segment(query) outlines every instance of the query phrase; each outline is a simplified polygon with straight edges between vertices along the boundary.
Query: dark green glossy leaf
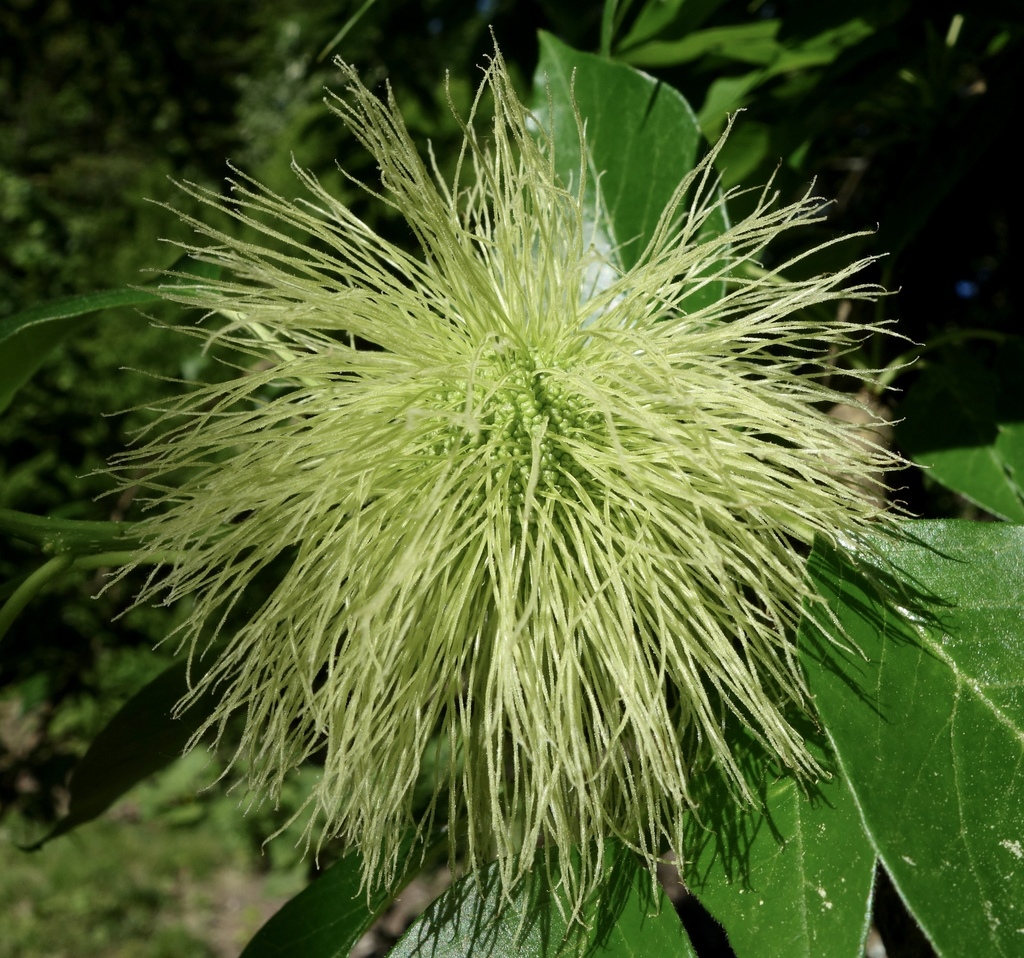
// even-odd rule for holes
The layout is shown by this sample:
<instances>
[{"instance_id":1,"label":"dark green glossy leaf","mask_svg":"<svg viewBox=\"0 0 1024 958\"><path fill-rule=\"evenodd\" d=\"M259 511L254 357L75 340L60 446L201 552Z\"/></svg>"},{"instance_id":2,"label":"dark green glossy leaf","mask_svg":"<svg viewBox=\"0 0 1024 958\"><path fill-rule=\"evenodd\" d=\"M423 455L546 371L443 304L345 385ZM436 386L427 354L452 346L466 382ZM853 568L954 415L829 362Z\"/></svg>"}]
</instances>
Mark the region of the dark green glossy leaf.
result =
<instances>
[{"instance_id":1,"label":"dark green glossy leaf","mask_svg":"<svg viewBox=\"0 0 1024 958\"><path fill-rule=\"evenodd\" d=\"M49 841L97 817L136 784L180 757L187 742L211 712L216 701L210 696L201 697L177 719L172 717L173 708L188 690L186 662L182 661L169 667L126 702L94 740L71 775L69 812L53 830L27 849L36 850Z\"/></svg>"},{"instance_id":2,"label":"dark green glossy leaf","mask_svg":"<svg viewBox=\"0 0 1024 958\"><path fill-rule=\"evenodd\" d=\"M363 862L359 854L353 851L328 868L314 882L284 905L257 933L245 948L240 958L347 958L353 946L387 908L396 895L394 890L374 892L369 898L361 885ZM416 872L409 870L406 879Z\"/></svg>"},{"instance_id":3,"label":"dark green glossy leaf","mask_svg":"<svg viewBox=\"0 0 1024 958\"><path fill-rule=\"evenodd\" d=\"M566 183L578 183L580 166L579 138L573 101L586 124L588 190L599 190L607 220L597 225L593 240L598 247L616 256L625 270L635 265L677 186L700 158L704 141L691 108L676 90L630 67L572 49L548 34L540 33L540 59L535 77L535 114L550 127L557 147L555 160L558 171ZM717 282L695 292L688 301L696 308L719 298L724 290ZM709 225L716 233L726 229L725 214L718 210Z\"/></svg>"},{"instance_id":4,"label":"dark green glossy leaf","mask_svg":"<svg viewBox=\"0 0 1024 958\"><path fill-rule=\"evenodd\" d=\"M973 353L963 351L941 363L929 366L910 390L900 410L903 420L898 427L898 437L907 455L928 468L929 476L1001 518L1024 522L1024 376L1024 342L1016 340L1003 345L995 368L987 368Z\"/></svg>"},{"instance_id":5,"label":"dark green glossy leaf","mask_svg":"<svg viewBox=\"0 0 1024 958\"><path fill-rule=\"evenodd\" d=\"M839 774L822 780L807 795L791 777L769 783L763 791L764 813L741 810L727 793L717 797L718 808L732 808L731 822L709 820L712 831L705 841L694 840L694 856L684 867L687 885L728 932L729 941L738 958L861 958L870 915L870 905L876 858L851 792ZM817 748L813 749L825 768L829 763Z\"/></svg>"},{"instance_id":6,"label":"dark green glossy leaf","mask_svg":"<svg viewBox=\"0 0 1024 958\"><path fill-rule=\"evenodd\" d=\"M1024 945L1024 650L1024 527L964 522L907 523L908 539L882 545L871 576L862 576L847 558L821 546L815 549L808 567L819 589L864 657L835 650L806 621L801 639L809 685L875 847L915 917L943 955L1019 956ZM893 582L903 583L903 596L893 591Z\"/></svg>"},{"instance_id":7,"label":"dark green glossy leaf","mask_svg":"<svg viewBox=\"0 0 1024 958\"><path fill-rule=\"evenodd\" d=\"M391 958L545 958L564 955L592 955L607 958L696 958L676 913L660 889L652 890L650 873L629 853L609 842L606 853L607 870L600 892L586 903L580 920L568 926L541 867L537 869L504 906L496 866L489 867L478 880L471 876L460 881L438 899L408 931L391 953Z\"/></svg>"}]
</instances>

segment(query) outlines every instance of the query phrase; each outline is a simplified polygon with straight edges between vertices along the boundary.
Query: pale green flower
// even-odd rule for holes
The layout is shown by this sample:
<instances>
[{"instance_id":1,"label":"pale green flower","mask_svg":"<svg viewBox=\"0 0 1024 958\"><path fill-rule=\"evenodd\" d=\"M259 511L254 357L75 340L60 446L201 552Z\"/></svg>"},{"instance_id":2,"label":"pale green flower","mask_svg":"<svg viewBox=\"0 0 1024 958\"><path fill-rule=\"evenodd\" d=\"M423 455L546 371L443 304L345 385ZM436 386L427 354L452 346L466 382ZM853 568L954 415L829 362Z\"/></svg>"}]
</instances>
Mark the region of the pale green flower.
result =
<instances>
[{"instance_id":1,"label":"pale green flower","mask_svg":"<svg viewBox=\"0 0 1024 958\"><path fill-rule=\"evenodd\" d=\"M493 97L495 119L483 136L468 119L460 169L450 183L419 155L390 96L382 103L342 64L349 95L330 106L379 163L385 202L403 215L420 247L415 255L380 237L301 169L308 199L294 204L242 177L227 200L196 186L190 192L269 237L262 247L189 220L211 243L191 251L226 272L179 299L229 318L205 334L256 359L228 383L200 387L167 409L157 436L119 462L153 492L140 562L166 557L139 599L191 600L193 610L180 638L205 649L240 596L276 560L287 568L229 643L198 689L218 688L215 729L237 708L246 716L241 747L253 796L275 795L293 768L317 754L324 770L309 800L325 831L364 851L368 876L391 877L418 783L435 802L419 823L446 816L471 868L496 856L507 889L532 866L538 846L583 849L578 869L563 864L566 886L582 894L595 880L602 838L617 837L649 858L680 846L695 779L716 765L741 798L749 796L724 721L732 713L783 766L806 777L817 767L784 710L807 707L792 635L810 592L803 561L813 537L854 538L880 511L864 488L893 459L825 411L848 396L831 388L832 362L873 329L803 309L842 298L872 298L874 287L844 285L864 263L799 282L745 267L782 231L821 219L813 197L782 207L766 190L753 213L718 236L703 236L719 198L709 157L680 186L636 267L624 271L589 241L603 212L586 202L586 168L570 183L555 175L554 150L522 105L496 52L480 91ZM711 306L689 309L692 292L729 274L728 293Z\"/></svg>"}]
</instances>

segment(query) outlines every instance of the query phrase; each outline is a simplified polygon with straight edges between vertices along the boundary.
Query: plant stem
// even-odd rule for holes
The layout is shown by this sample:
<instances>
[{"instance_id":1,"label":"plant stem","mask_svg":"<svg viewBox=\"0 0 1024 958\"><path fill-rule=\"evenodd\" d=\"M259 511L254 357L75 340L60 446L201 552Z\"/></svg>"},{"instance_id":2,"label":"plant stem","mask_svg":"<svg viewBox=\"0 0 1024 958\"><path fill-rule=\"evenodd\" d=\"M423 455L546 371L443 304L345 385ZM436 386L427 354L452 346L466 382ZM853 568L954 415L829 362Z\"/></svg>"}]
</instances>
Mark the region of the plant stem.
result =
<instances>
[{"instance_id":1,"label":"plant stem","mask_svg":"<svg viewBox=\"0 0 1024 958\"><path fill-rule=\"evenodd\" d=\"M4 605L0 609L0 638L1 640L25 605L49 582L72 565L74 561L74 557L66 552L51 558L27 577L18 587Z\"/></svg>"},{"instance_id":2,"label":"plant stem","mask_svg":"<svg viewBox=\"0 0 1024 958\"><path fill-rule=\"evenodd\" d=\"M134 561L144 564L157 564L164 561L167 557L167 553L153 553L141 560L138 555L130 550L122 551L105 552L91 555L77 557L74 561L73 566L76 570L84 570L127 565Z\"/></svg>"},{"instance_id":3,"label":"plant stem","mask_svg":"<svg viewBox=\"0 0 1024 958\"><path fill-rule=\"evenodd\" d=\"M17 582L6 601L2 601L3 593L0 593L0 641L29 601L46 585L63 572L71 569L84 570L122 566L134 562L144 565L155 565L174 561L176 554L167 552L153 552L141 558L132 550L104 552L76 557L71 551L64 551L51 558L36 570ZM3 586L3 592L12 586L13 582Z\"/></svg>"},{"instance_id":4,"label":"plant stem","mask_svg":"<svg viewBox=\"0 0 1024 958\"><path fill-rule=\"evenodd\" d=\"M138 543L132 534L136 523L71 520L43 516L7 509L0 509L0 531L17 538L38 544L43 553L49 555L89 552L112 547L120 551L134 547Z\"/></svg>"}]
</instances>

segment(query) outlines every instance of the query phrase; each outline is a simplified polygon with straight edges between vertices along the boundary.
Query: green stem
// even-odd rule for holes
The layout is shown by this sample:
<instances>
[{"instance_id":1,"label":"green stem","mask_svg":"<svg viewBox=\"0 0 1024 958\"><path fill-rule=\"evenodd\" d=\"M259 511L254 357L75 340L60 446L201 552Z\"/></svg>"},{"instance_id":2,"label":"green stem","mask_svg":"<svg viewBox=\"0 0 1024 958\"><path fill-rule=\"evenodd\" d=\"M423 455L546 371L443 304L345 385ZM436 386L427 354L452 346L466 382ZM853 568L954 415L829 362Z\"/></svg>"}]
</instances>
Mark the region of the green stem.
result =
<instances>
[{"instance_id":1,"label":"green stem","mask_svg":"<svg viewBox=\"0 0 1024 958\"><path fill-rule=\"evenodd\" d=\"M329 42L320 53L317 58L317 62L321 62L341 41L350 30L366 12L377 0L366 0L354 14L353 14Z\"/></svg>"},{"instance_id":2,"label":"green stem","mask_svg":"<svg viewBox=\"0 0 1024 958\"><path fill-rule=\"evenodd\" d=\"M70 554L64 553L51 558L27 577L18 587L4 605L0 609L0 640L4 636L20 612L27 604L45 585L71 566L75 560Z\"/></svg>"},{"instance_id":3,"label":"green stem","mask_svg":"<svg viewBox=\"0 0 1024 958\"><path fill-rule=\"evenodd\" d=\"M92 552L113 547L120 551L138 544L132 534L136 523L100 522L63 519L36 515L9 509L0 509L0 531L20 539L38 544L44 554L55 555L71 552Z\"/></svg>"},{"instance_id":4,"label":"green stem","mask_svg":"<svg viewBox=\"0 0 1024 958\"><path fill-rule=\"evenodd\" d=\"M169 553L152 553L142 558L137 553L128 551L108 552L91 555L72 557L71 569L78 570L86 570L122 566L134 561L140 564L157 564L174 561L174 556ZM0 606L16 592L29 577L29 575L23 575L14 578L0 585ZM62 557L71 553L61 553Z\"/></svg>"},{"instance_id":5,"label":"green stem","mask_svg":"<svg viewBox=\"0 0 1024 958\"><path fill-rule=\"evenodd\" d=\"M137 552L127 551L114 551L76 557L73 564L74 570L85 570L126 565L132 562L137 562L141 564L159 564L165 560L166 554L152 553L140 558Z\"/></svg>"},{"instance_id":6,"label":"green stem","mask_svg":"<svg viewBox=\"0 0 1024 958\"><path fill-rule=\"evenodd\" d=\"M0 641L29 601L46 585L63 572L71 569L84 570L122 566L134 562L144 565L155 565L173 562L177 556L170 552L152 552L140 557L137 552L124 550L105 552L77 557L67 550L53 557L32 573L17 582L6 602L2 602L3 594L13 583L6 584L0 594Z\"/></svg>"}]
</instances>

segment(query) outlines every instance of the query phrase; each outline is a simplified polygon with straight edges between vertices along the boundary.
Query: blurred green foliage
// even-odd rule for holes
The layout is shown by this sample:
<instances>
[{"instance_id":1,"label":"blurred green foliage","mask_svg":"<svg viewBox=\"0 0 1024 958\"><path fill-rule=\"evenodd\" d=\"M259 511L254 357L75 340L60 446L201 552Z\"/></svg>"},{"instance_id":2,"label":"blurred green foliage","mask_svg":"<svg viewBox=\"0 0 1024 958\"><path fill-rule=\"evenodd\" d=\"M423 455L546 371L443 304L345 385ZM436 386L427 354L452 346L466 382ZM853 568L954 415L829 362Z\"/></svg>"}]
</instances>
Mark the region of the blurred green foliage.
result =
<instances>
[{"instance_id":1,"label":"blurred green foliage","mask_svg":"<svg viewBox=\"0 0 1024 958\"><path fill-rule=\"evenodd\" d=\"M243 818L236 802L217 791L204 790L221 770L215 757L200 748L176 763L166 774L136 789L105 818L34 855L6 854L0 878L0 958L46 955L50 958L170 958L177 955L193 958L237 953L266 918L273 903L295 893L306 883L307 871L294 829L260 855L259 841L281 823L282 816L264 809ZM21 840L31 826L17 815L0 827L0 841ZM295 801L305 785L297 779L287 800Z\"/></svg>"}]
</instances>

